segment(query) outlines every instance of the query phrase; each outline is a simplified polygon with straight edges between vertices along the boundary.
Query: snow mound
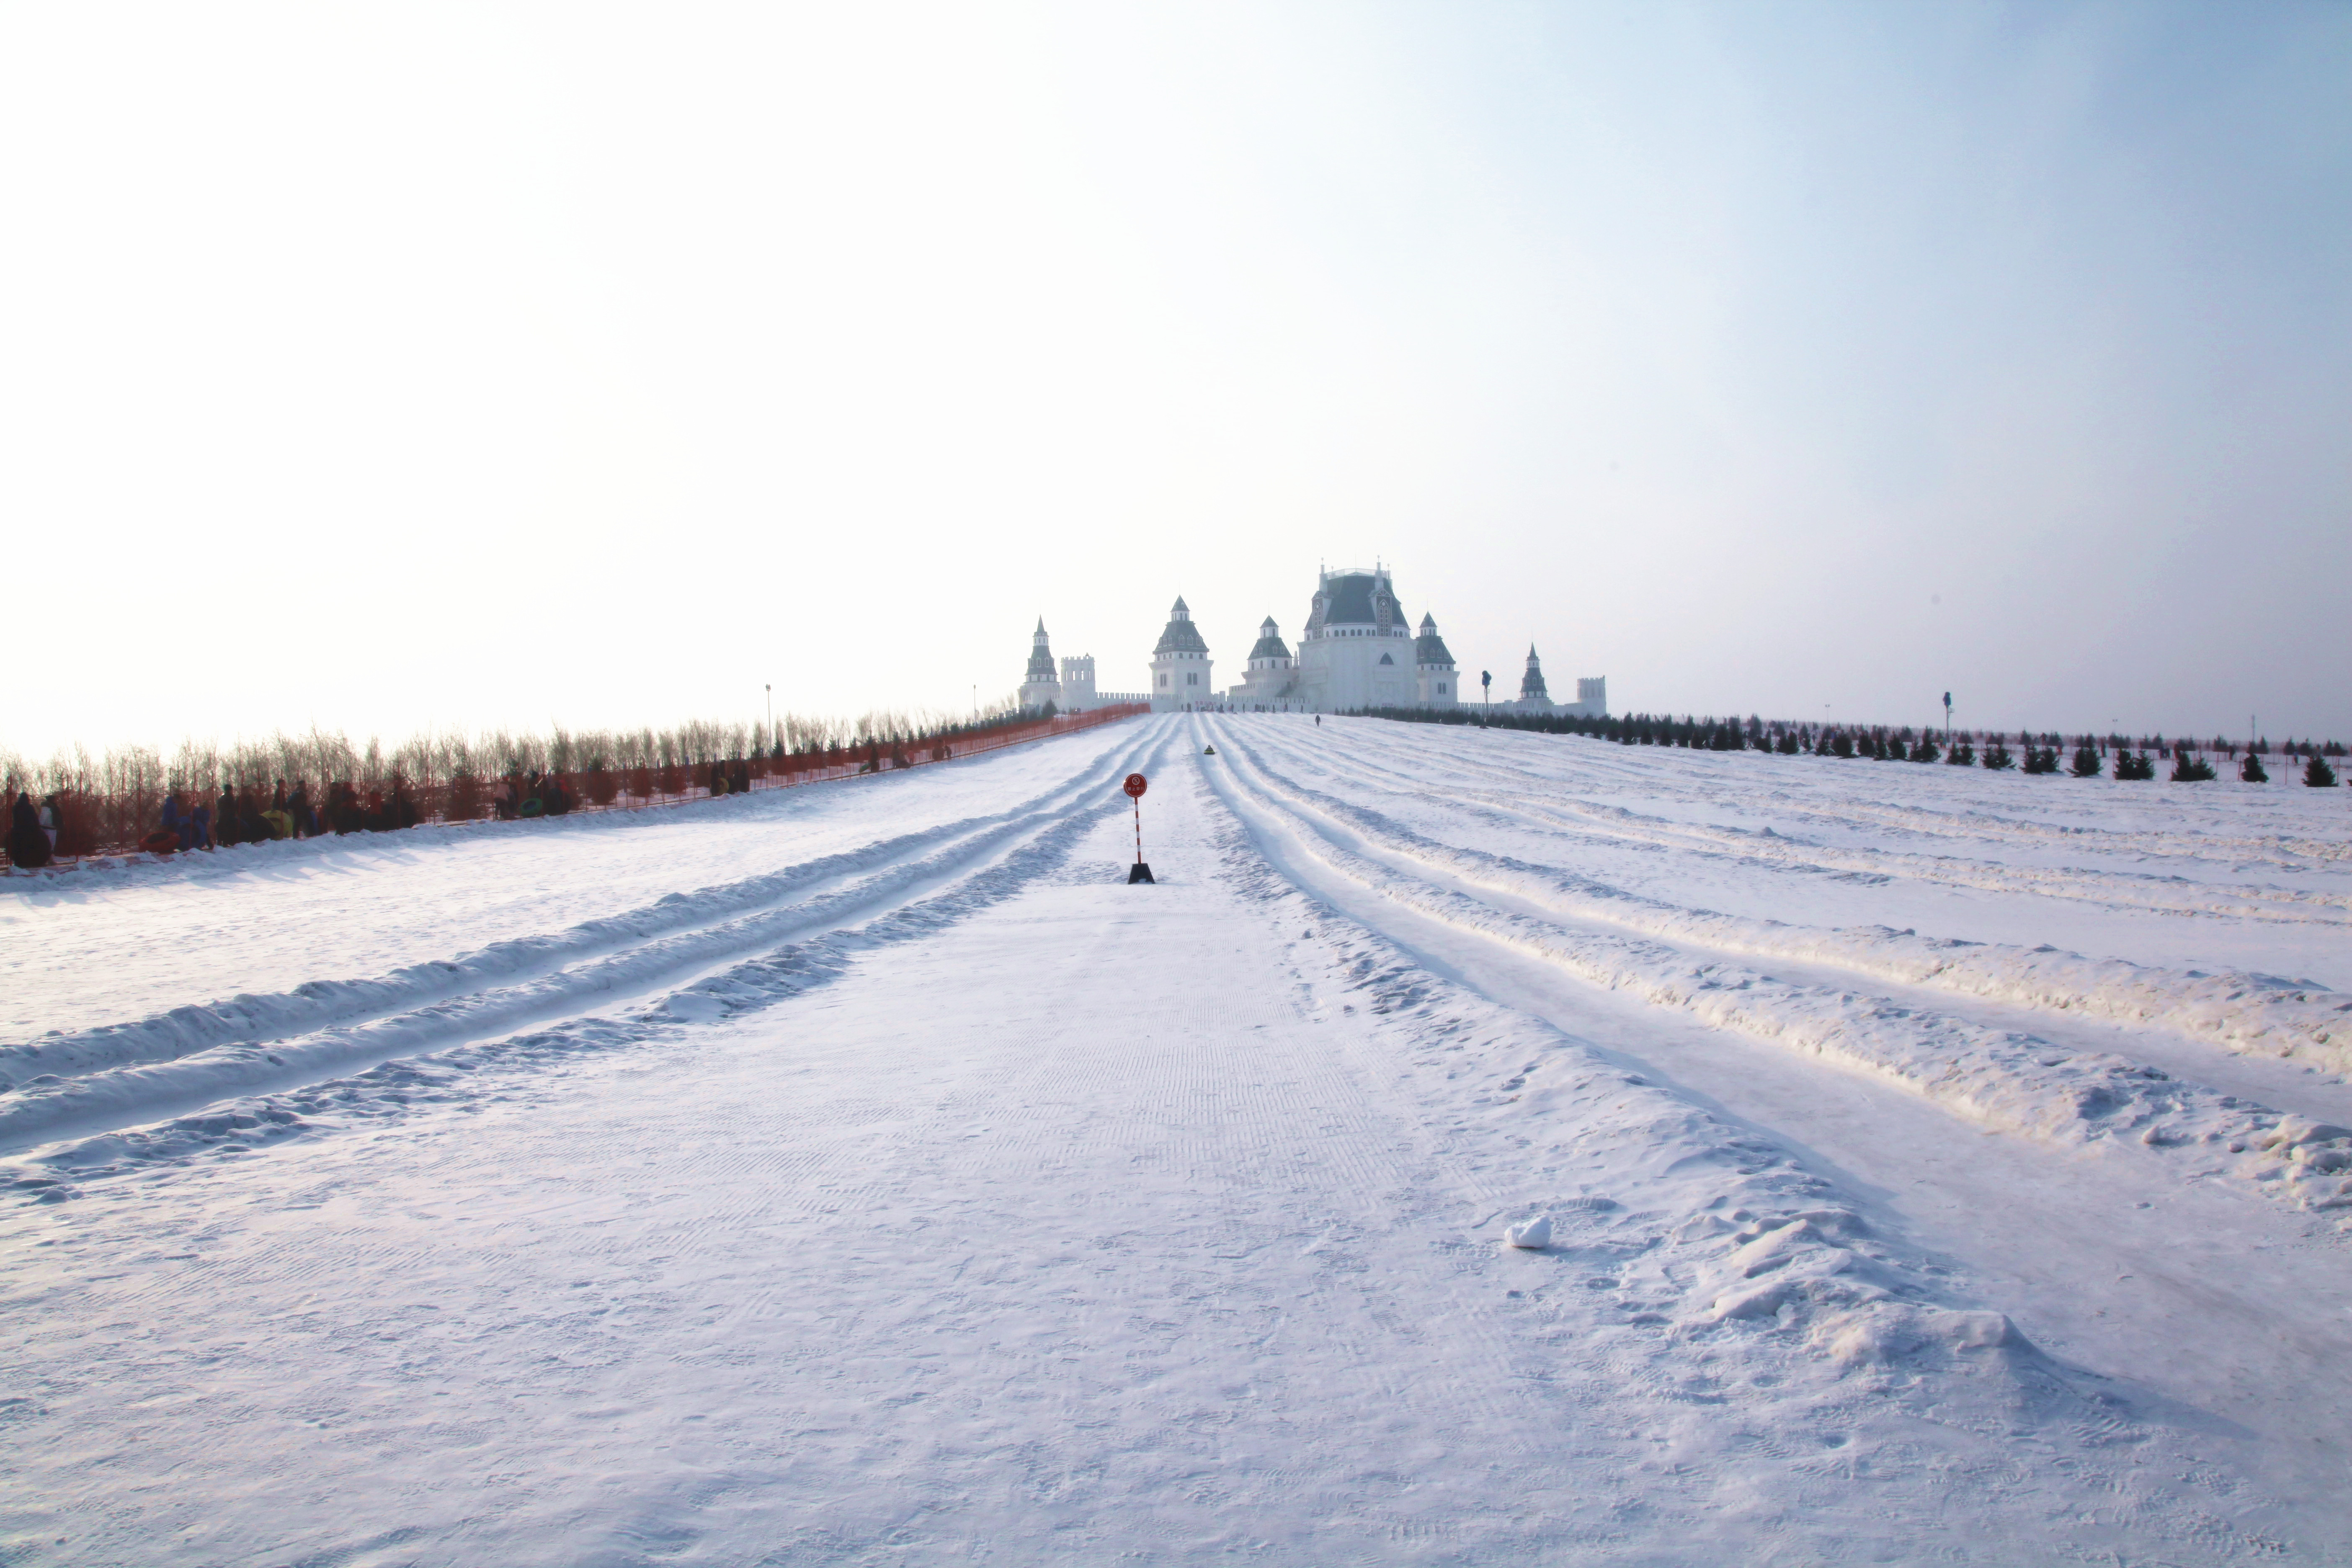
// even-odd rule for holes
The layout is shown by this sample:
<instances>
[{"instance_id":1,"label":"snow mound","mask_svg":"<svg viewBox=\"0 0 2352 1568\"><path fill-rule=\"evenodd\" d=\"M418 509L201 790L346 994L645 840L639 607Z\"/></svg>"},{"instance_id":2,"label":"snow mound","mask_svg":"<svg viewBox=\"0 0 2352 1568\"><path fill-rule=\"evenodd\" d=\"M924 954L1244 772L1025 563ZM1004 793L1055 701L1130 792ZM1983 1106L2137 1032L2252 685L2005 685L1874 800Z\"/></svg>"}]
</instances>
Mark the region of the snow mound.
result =
<instances>
[{"instance_id":1,"label":"snow mound","mask_svg":"<svg viewBox=\"0 0 2352 1568\"><path fill-rule=\"evenodd\" d=\"M1546 1215L1507 1227L1505 1233L1506 1244L1516 1248L1539 1250L1549 1247L1554 1228L1550 1217Z\"/></svg>"}]
</instances>

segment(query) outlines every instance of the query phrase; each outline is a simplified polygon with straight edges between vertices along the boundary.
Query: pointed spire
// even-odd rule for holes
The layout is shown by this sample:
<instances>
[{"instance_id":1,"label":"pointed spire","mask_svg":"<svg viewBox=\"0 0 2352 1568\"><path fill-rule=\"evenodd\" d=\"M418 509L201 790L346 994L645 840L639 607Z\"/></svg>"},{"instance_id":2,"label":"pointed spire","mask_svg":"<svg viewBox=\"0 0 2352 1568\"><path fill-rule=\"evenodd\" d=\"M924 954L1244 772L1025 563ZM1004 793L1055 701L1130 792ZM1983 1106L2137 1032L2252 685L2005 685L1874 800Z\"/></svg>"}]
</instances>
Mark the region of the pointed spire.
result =
<instances>
[{"instance_id":1,"label":"pointed spire","mask_svg":"<svg viewBox=\"0 0 2352 1568\"><path fill-rule=\"evenodd\" d=\"M1181 595L1174 602L1170 621L1154 650L1154 656L1171 652L1205 654L1208 650L1197 628L1193 624L1186 603Z\"/></svg>"}]
</instances>

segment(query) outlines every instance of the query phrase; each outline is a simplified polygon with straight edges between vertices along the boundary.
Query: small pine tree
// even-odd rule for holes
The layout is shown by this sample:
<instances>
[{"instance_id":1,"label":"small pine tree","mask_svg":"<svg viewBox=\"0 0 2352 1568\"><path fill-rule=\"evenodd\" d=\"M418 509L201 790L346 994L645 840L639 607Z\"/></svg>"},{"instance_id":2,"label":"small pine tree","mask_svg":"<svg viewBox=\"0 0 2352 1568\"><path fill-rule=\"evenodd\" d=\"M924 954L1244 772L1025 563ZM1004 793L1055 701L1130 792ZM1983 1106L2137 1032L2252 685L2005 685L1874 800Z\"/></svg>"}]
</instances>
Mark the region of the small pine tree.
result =
<instances>
[{"instance_id":1,"label":"small pine tree","mask_svg":"<svg viewBox=\"0 0 2352 1568\"><path fill-rule=\"evenodd\" d=\"M1831 739L1832 754L1841 758L1853 758L1855 754L1855 744L1850 733L1841 730Z\"/></svg>"},{"instance_id":2,"label":"small pine tree","mask_svg":"<svg viewBox=\"0 0 2352 1568\"><path fill-rule=\"evenodd\" d=\"M2306 761L2304 781L2308 787L2336 787L2338 781L2335 771L2315 749Z\"/></svg>"},{"instance_id":3,"label":"small pine tree","mask_svg":"<svg viewBox=\"0 0 2352 1568\"><path fill-rule=\"evenodd\" d=\"M1920 763L1933 763L1938 760L1940 753L1939 749L1932 739L1922 739L1913 746L1910 760Z\"/></svg>"},{"instance_id":4,"label":"small pine tree","mask_svg":"<svg viewBox=\"0 0 2352 1568\"><path fill-rule=\"evenodd\" d=\"M1982 754L1982 767L1991 771L2002 771L2015 767L2015 760L2004 742L1997 737L1988 741Z\"/></svg>"},{"instance_id":5,"label":"small pine tree","mask_svg":"<svg viewBox=\"0 0 2352 1568\"><path fill-rule=\"evenodd\" d=\"M2116 753L2114 777L2119 781L2141 781L2151 780L2155 777L2153 759L2146 753L2124 750Z\"/></svg>"},{"instance_id":6,"label":"small pine tree","mask_svg":"<svg viewBox=\"0 0 2352 1568\"><path fill-rule=\"evenodd\" d=\"M2242 781L2251 784L2267 784L2269 776L2255 751L2249 749L2240 767L2239 775Z\"/></svg>"},{"instance_id":7,"label":"small pine tree","mask_svg":"<svg viewBox=\"0 0 2352 1568\"><path fill-rule=\"evenodd\" d=\"M1948 764L1965 767L1973 765L1975 762L1975 750L1972 742L1963 740L1954 743L1947 758Z\"/></svg>"},{"instance_id":8,"label":"small pine tree","mask_svg":"<svg viewBox=\"0 0 2352 1568\"><path fill-rule=\"evenodd\" d=\"M2193 754L2186 745L2175 745L2175 764L2171 776L2173 782L2202 782L2213 780L2217 775L2211 764L2201 758Z\"/></svg>"},{"instance_id":9,"label":"small pine tree","mask_svg":"<svg viewBox=\"0 0 2352 1568\"><path fill-rule=\"evenodd\" d=\"M2084 778L2100 776L2103 771L2103 761L2099 752L2086 742L2075 750L2072 764L2073 777Z\"/></svg>"}]
</instances>

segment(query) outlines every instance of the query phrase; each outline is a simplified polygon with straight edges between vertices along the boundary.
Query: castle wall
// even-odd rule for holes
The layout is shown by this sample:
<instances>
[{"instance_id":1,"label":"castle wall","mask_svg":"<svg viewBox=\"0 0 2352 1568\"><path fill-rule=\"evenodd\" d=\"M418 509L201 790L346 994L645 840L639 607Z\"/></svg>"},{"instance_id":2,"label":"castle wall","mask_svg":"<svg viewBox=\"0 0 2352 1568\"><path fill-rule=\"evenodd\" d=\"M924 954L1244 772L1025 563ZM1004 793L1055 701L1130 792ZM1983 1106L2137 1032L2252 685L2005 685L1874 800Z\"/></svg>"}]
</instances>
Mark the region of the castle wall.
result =
<instances>
[{"instance_id":1,"label":"castle wall","mask_svg":"<svg viewBox=\"0 0 2352 1568\"><path fill-rule=\"evenodd\" d=\"M1322 712L1368 707L1412 705L1415 699L1418 672L1413 652L1413 638L1401 626L1383 631L1374 626L1345 625L1318 629L1302 637L1298 656L1300 701Z\"/></svg>"}]
</instances>

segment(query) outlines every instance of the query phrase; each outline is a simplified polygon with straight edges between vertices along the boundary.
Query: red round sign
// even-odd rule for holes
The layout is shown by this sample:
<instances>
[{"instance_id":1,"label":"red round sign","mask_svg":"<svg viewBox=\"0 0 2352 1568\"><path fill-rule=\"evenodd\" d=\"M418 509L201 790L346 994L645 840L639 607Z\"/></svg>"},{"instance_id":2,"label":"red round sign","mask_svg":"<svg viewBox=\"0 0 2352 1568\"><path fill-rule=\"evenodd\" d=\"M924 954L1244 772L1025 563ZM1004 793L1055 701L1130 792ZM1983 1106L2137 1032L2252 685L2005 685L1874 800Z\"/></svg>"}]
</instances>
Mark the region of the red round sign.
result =
<instances>
[{"instance_id":1,"label":"red round sign","mask_svg":"<svg viewBox=\"0 0 2352 1568\"><path fill-rule=\"evenodd\" d=\"M1123 787L1126 794L1132 798L1139 798L1145 794L1148 786L1145 775L1138 773L1129 774L1124 782Z\"/></svg>"}]
</instances>

